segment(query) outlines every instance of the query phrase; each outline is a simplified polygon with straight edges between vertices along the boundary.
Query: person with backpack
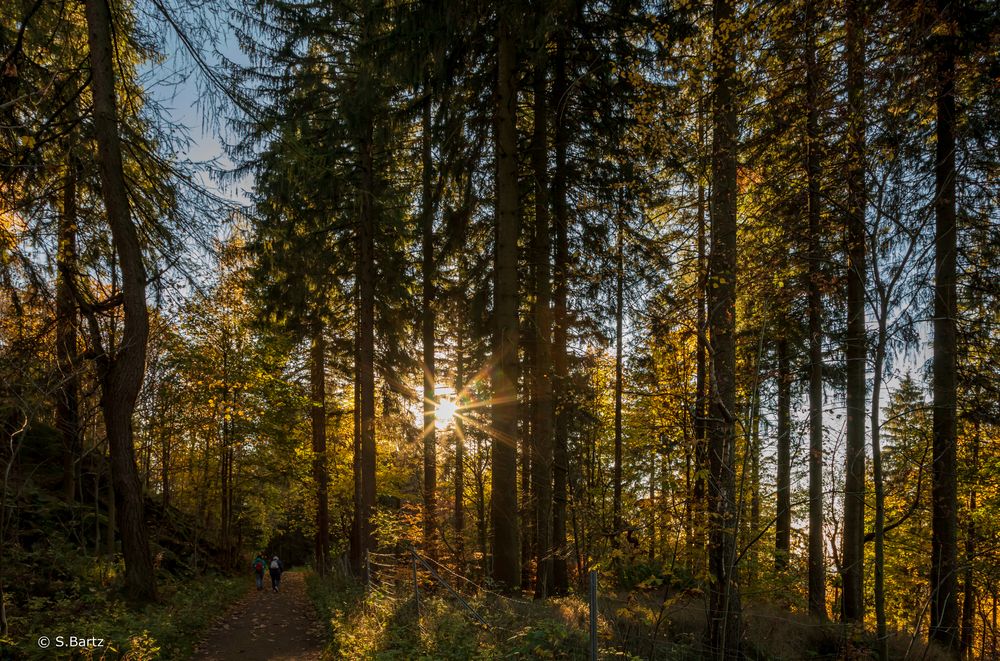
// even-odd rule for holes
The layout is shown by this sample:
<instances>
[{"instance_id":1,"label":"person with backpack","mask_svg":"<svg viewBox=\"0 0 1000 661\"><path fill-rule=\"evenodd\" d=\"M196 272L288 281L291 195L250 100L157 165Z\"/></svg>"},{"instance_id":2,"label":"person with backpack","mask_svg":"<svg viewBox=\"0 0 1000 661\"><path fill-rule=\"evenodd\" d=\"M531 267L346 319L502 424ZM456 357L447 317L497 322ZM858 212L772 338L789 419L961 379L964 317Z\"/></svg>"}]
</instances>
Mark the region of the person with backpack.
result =
<instances>
[{"instance_id":1,"label":"person with backpack","mask_svg":"<svg viewBox=\"0 0 1000 661\"><path fill-rule=\"evenodd\" d=\"M262 553L258 553L252 562L252 568L255 574L256 586L258 591L262 590L263 586L263 580L266 563Z\"/></svg>"},{"instance_id":2,"label":"person with backpack","mask_svg":"<svg viewBox=\"0 0 1000 661\"><path fill-rule=\"evenodd\" d=\"M278 593L279 589L281 575L283 571L283 565L277 555L274 555L270 563L270 577L273 591Z\"/></svg>"}]
</instances>

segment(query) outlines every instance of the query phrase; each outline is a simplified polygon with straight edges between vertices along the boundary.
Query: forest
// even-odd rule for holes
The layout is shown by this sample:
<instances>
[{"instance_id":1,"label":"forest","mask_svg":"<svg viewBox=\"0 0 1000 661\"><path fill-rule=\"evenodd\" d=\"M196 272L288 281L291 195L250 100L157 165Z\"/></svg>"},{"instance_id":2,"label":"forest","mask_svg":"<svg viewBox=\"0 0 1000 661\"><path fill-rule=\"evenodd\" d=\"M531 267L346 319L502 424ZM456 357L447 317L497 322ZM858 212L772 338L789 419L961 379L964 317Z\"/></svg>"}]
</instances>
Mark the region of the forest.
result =
<instances>
[{"instance_id":1,"label":"forest","mask_svg":"<svg viewBox=\"0 0 1000 661\"><path fill-rule=\"evenodd\" d=\"M1000 4L995 0L495 0L3 0L0 20L0 659L464 659L477 658L780 659L1000 659ZM238 610L307 613L316 647L206 652L231 626L215 619ZM252 591L251 558L278 554L289 571L283 593Z\"/></svg>"}]
</instances>

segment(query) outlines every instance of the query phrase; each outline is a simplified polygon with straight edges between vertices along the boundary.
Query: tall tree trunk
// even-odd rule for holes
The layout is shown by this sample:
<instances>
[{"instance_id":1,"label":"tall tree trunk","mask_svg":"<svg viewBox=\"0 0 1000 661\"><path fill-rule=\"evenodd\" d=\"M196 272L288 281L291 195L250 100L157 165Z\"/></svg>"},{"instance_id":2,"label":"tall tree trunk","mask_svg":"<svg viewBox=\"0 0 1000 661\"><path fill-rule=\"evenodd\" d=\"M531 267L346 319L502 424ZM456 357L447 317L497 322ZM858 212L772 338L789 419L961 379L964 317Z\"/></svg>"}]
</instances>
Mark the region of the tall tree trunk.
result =
<instances>
[{"instance_id":1,"label":"tall tree trunk","mask_svg":"<svg viewBox=\"0 0 1000 661\"><path fill-rule=\"evenodd\" d=\"M149 327L146 300L146 273L137 232L131 217L123 167L118 125L111 31L112 19L107 0L86 0L85 5L92 74L93 119L104 203L122 276L122 296L124 311L123 339L114 356L108 356L100 360L101 404L109 444L117 513L126 571L126 590L132 598L142 601L156 600L156 586L134 449L132 419L136 401L143 379Z\"/></svg>"},{"instance_id":2,"label":"tall tree trunk","mask_svg":"<svg viewBox=\"0 0 1000 661\"><path fill-rule=\"evenodd\" d=\"M848 0L846 22L847 94L848 100L847 167L847 319L846 358L847 382L846 463L843 523L844 527L842 560L843 582L843 620L861 624L864 618L863 561L865 478L865 416L866 382L865 295L866 274L864 136L864 85L865 69L864 34L865 16L862 0Z\"/></svg>"},{"instance_id":3,"label":"tall tree trunk","mask_svg":"<svg viewBox=\"0 0 1000 661\"><path fill-rule=\"evenodd\" d=\"M516 453L518 441L518 406L516 389L518 365L518 268L519 201L517 175L516 82L516 46L510 7L500 6L498 12L497 51L498 69L495 122L496 186L496 225L494 279L494 306L495 330L492 381L492 461L493 579L506 591L516 590L520 582L520 568L517 494Z\"/></svg>"},{"instance_id":4,"label":"tall tree trunk","mask_svg":"<svg viewBox=\"0 0 1000 661\"><path fill-rule=\"evenodd\" d=\"M935 214L936 223L933 364L933 450L931 574L931 611L930 638L953 652L958 650L957 531L957 458L956 321L957 315L956 264L955 65L955 29L951 1L937 0L937 19L948 32L936 41L937 119L936 123Z\"/></svg>"},{"instance_id":5,"label":"tall tree trunk","mask_svg":"<svg viewBox=\"0 0 1000 661\"><path fill-rule=\"evenodd\" d=\"M708 502L710 519L709 562L712 578L709 597L708 645L716 659L735 658L740 654L740 594L736 561L735 535L737 527L735 501L736 440L735 427L735 321L737 234L736 214L737 196L737 127L733 88L735 83L735 45L734 8L732 0L713 0L713 17L714 60L712 104L713 125L711 220L711 245L707 307L710 350L712 357L711 404L706 427L710 471Z\"/></svg>"},{"instance_id":6,"label":"tall tree trunk","mask_svg":"<svg viewBox=\"0 0 1000 661\"><path fill-rule=\"evenodd\" d=\"M161 463L161 469L160 473L162 506L165 513L170 506L171 502L171 484L170 479L171 469L172 443L171 432L168 430L163 433L162 440Z\"/></svg>"},{"instance_id":7,"label":"tall tree trunk","mask_svg":"<svg viewBox=\"0 0 1000 661\"><path fill-rule=\"evenodd\" d=\"M358 330L354 339L354 347L355 363L354 368L353 423L352 446L353 498L354 516L352 520L350 554L352 569L356 576L365 576L364 568L366 551L364 542L362 476L362 470L360 394L361 390L360 367L360 296L356 292L355 297L355 325Z\"/></svg>"},{"instance_id":8,"label":"tall tree trunk","mask_svg":"<svg viewBox=\"0 0 1000 661\"><path fill-rule=\"evenodd\" d=\"M806 0L806 28L808 32L806 83L807 104L806 169L808 196L808 264L809 370L809 522L808 549L808 593L809 613L826 620L826 580L823 529L823 403L822 302L820 289L822 252L820 240L821 228L820 185L819 80L816 50L816 33L818 29L815 0Z\"/></svg>"},{"instance_id":9,"label":"tall tree trunk","mask_svg":"<svg viewBox=\"0 0 1000 661\"><path fill-rule=\"evenodd\" d=\"M749 464L749 485L750 489L749 508L749 518L741 511L738 517L747 533L745 543L737 543L744 547L750 547L745 560L745 572L742 576L745 589L753 591L755 585L760 563L758 549L749 543L751 539L755 539L760 529L760 460L761 454L760 431L761 385L759 375L759 357L751 360L754 374L752 389L750 393L751 403L749 409L749 432L746 436L747 442L745 451L747 456L743 463L744 468ZM742 496L739 500L745 505Z\"/></svg>"},{"instance_id":10,"label":"tall tree trunk","mask_svg":"<svg viewBox=\"0 0 1000 661\"><path fill-rule=\"evenodd\" d=\"M108 557L112 557L116 554L117 502L113 478L109 478L107 484L107 493L108 507L106 519L106 526L104 542L105 544L105 553ZM109 460L109 471L111 469Z\"/></svg>"},{"instance_id":11,"label":"tall tree trunk","mask_svg":"<svg viewBox=\"0 0 1000 661\"><path fill-rule=\"evenodd\" d=\"M879 304L878 335L875 348L871 409L871 435L873 474L873 487L875 494L874 540L874 582L873 591L876 620L876 640L878 656L884 661L888 660L888 635L886 621L886 611L884 577L885 565L884 549L885 535L885 497L880 435L881 428L880 415L880 400L887 341L887 317L889 313L888 292L880 292L876 294L880 299Z\"/></svg>"},{"instance_id":12,"label":"tall tree trunk","mask_svg":"<svg viewBox=\"0 0 1000 661\"><path fill-rule=\"evenodd\" d=\"M567 87L564 30L558 30L554 65L555 73L552 92L555 114L554 145L555 159L552 186L552 200L555 230L555 250L553 274L553 342L552 353L554 380L555 425L554 430L553 495L553 541L554 555L552 563L554 595L568 594L568 570L566 558L568 447L568 321L567 309L569 256L568 226L569 222L567 195L567 152L568 134L565 116Z\"/></svg>"},{"instance_id":13,"label":"tall tree trunk","mask_svg":"<svg viewBox=\"0 0 1000 661\"><path fill-rule=\"evenodd\" d=\"M432 89L424 88L425 97L422 110L422 191L421 196L423 297L422 302L422 344L424 369L423 376L423 456L424 470L423 493L424 502L423 517L423 532L425 553L436 557L436 488L437 484L435 412L437 408L435 360L435 322L433 305L435 296L434 225L434 209L432 197Z\"/></svg>"},{"instance_id":14,"label":"tall tree trunk","mask_svg":"<svg viewBox=\"0 0 1000 661\"><path fill-rule=\"evenodd\" d=\"M777 500L775 569L780 572L787 569L790 549L791 517L790 488L790 470L791 466L790 447L791 370L787 339L783 337L778 340L777 347L778 371L778 393L777 416L778 420L777 439Z\"/></svg>"},{"instance_id":15,"label":"tall tree trunk","mask_svg":"<svg viewBox=\"0 0 1000 661\"><path fill-rule=\"evenodd\" d=\"M619 545L623 527L622 516L622 415L623 361L623 294L624 282L623 232L624 220L619 216L616 231L616 314L614 406L614 454L613 477L613 531L612 544L616 549Z\"/></svg>"},{"instance_id":16,"label":"tall tree trunk","mask_svg":"<svg viewBox=\"0 0 1000 661\"><path fill-rule=\"evenodd\" d=\"M456 413L453 419L453 433L455 441L455 473L454 488L455 492L454 519L456 546L456 554L460 563L464 563L464 526L465 522L464 489L465 467L465 436L461 414L461 404L464 398L464 332L463 326L464 316L460 305L459 320L456 341L455 394Z\"/></svg>"},{"instance_id":17,"label":"tall tree trunk","mask_svg":"<svg viewBox=\"0 0 1000 661\"><path fill-rule=\"evenodd\" d=\"M998 619L997 614L998 610L997 603L997 594L995 591L992 595L991 622L990 637L990 658L997 658L1000 650L1000 646L998 646L998 633L1000 633L998 629ZM985 635L984 637L984 648L985 646ZM982 657L986 658L985 653Z\"/></svg>"},{"instance_id":18,"label":"tall tree trunk","mask_svg":"<svg viewBox=\"0 0 1000 661\"><path fill-rule=\"evenodd\" d=\"M553 453L552 346L552 312L551 308L549 183L548 170L547 62L542 45L534 75L534 123L532 143L532 163L535 186L535 230L533 236L533 257L535 269L535 360L534 389L535 417L532 426L532 434L534 453L532 459L533 486L536 508L535 526L536 538L536 571L535 598L546 598L554 589L552 571L552 475Z\"/></svg>"},{"instance_id":19,"label":"tall tree trunk","mask_svg":"<svg viewBox=\"0 0 1000 661\"><path fill-rule=\"evenodd\" d=\"M691 560L695 576L703 576L705 556L701 550L704 545L707 480L705 475L708 465L706 434L707 397L708 393L707 364L707 346L708 340L706 298L707 279L706 210L706 198L707 160L704 156L706 137L705 101L699 102L698 119L699 167L697 212L697 308L696 381L694 429L694 476L691 498L693 505L692 555Z\"/></svg>"},{"instance_id":20,"label":"tall tree trunk","mask_svg":"<svg viewBox=\"0 0 1000 661\"><path fill-rule=\"evenodd\" d=\"M312 464L313 476L317 491L317 500L315 550L316 571L320 576L325 575L329 566L329 530L327 452L326 427L326 383L325 360L326 346L323 324L317 321L312 329L311 348L311 410L313 460Z\"/></svg>"},{"instance_id":21,"label":"tall tree trunk","mask_svg":"<svg viewBox=\"0 0 1000 661\"><path fill-rule=\"evenodd\" d=\"M375 177L373 159L373 124L369 117L360 144L362 185L361 198L361 210L358 228L358 269L357 280L359 289L358 348L357 346L360 462L360 525L359 532L363 559L364 552L374 548L374 530L372 520L376 499L376 483L375 400L374 385L374 316L375 294L374 238L376 206L375 193Z\"/></svg>"},{"instance_id":22,"label":"tall tree trunk","mask_svg":"<svg viewBox=\"0 0 1000 661\"><path fill-rule=\"evenodd\" d=\"M230 387L228 375L228 364L230 340L224 326L222 342L222 384L223 390L220 405L217 406L216 413L222 416L222 430L219 455L220 499L220 545L225 554L223 564L225 569L231 569L229 562L231 546L231 531L232 515L230 506L231 500L231 477L232 473L231 460L231 424L227 417L230 401Z\"/></svg>"},{"instance_id":23,"label":"tall tree trunk","mask_svg":"<svg viewBox=\"0 0 1000 661\"><path fill-rule=\"evenodd\" d=\"M477 467L474 473L476 488L476 524L477 542L482 564L481 569L484 576L486 575L488 568L487 564L488 560L488 525L486 508L485 479L482 458L485 452L482 434L476 433L476 447Z\"/></svg>"},{"instance_id":24,"label":"tall tree trunk","mask_svg":"<svg viewBox=\"0 0 1000 661\"><path fill-rule=\"evenodd\" d=\"M521 353L518 396L523 405L519 408L520 424L520 461L518 467L520 474L519 518L521 551L520 569L521 573L521 589L526 591L531 589L532 572L535 544L535 508L532 496L532 428L535 406L533 395L535 347L534 316L534 304L533 301L519 331ZM530 289L534 287L534 265L529 262L527 278Z\"/></svg>"},{"instance_id":25,"label":"tall tree trunk","mask_svg":"<svg viewBox=\"0 0 1000 661\"><path fill-rule=\"evenodd\" d=\"M963 600L960 641L960 655L971 658L972 654L974 637L975 596L974 576L973 567L975 563L977 534L975 523L975 517L977 506L977 487L979 476L980 424L978 419L975 423L972 451L972 460L967 528L965 544L965 564L963 580Z\"/></svg>"},{"instance_id":26,"label":"tall tree trunk","mask_svg":"<svg viewBox=\"0 0 1000 661\"><path fill-rule=\"evenodd\" d=\"M666 451L661 452L655 451L650 456L650 461L648 477L649 483L649 489L648 493L649 501L648 516L647 521L649 542L647 559L651 566L655 559L657 548L657 512L659 504L656 498L656 489L657 467L658 461L662 458L665 465L668 459Z\"/></svg>"},{"instance_id":27,"label":"tall tree trunk","mask_svg":"<svg viewBox=\"0 0 1000 661\"><path fill-rule=\"evenodd\" d=\"M62 440L63 450L63 478L64 498L71 503L76 495L76 465L82 450L82 433L79 416L79 376L75 362L77 351L77 307L71 282L77 268L77 250L76 245L77 219L76 187L78 171L78 164L72 154L68 153L63 198L62 211L59 218L56 287L56 352L61 378L56 404L56 427Z\"/></svg>"}]
</instances>

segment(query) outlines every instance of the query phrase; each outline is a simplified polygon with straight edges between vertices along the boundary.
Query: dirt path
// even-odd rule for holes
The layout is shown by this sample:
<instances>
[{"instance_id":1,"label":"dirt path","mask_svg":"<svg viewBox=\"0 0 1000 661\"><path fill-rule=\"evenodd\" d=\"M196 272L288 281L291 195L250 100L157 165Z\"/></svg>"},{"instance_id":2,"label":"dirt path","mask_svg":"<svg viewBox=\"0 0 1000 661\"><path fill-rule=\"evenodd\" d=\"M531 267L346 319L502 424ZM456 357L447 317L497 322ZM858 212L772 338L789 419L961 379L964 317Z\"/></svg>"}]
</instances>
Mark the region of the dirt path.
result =
<instances>
[{"instance_id":1,"label":"dirt path","mask_svg":"<svg viewBox=\"0 0 1000 661\"><path fill-rule=\"evenodd\" d=\"M282 577L280 593L271 592L267 577L262 592L253 588L216 622L196 648L193 657L194 661L320 661L324 643L324 628L307 596L304 575L298 572L286 572Z\"/></svg>"}]
</instances>

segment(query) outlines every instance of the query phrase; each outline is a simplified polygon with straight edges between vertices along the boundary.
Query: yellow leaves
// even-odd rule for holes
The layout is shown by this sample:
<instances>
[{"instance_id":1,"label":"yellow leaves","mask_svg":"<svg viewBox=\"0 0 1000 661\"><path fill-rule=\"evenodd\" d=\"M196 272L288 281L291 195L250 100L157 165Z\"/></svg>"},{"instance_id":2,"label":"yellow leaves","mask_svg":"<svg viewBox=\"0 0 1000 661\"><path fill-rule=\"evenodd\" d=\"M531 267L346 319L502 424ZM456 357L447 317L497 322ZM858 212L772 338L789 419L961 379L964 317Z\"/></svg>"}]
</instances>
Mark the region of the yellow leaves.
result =
<instances>
[{"instance_id":1,"label":"yellow leaves","mask_svg":"<svg viewBox=\"0 0 1000 661\"><path fill-rule=\"evenodd\" d=\"M942 37L950 35L953 30L953 25L946 21L940 20L935 23L933 28L932 35L936 37Z\"/></svg>"},{"instance_id":2,"label":"yellow leaves","mask_svg":"<svg viewBox=\"0 0 1000 661\"><path fill-rule=\"evenodd\" d=\"M733 282L723 275L714 275L709 278L708 281L712 289L717 289L720 285L724 285L731 282Z\"/></svg>"},{"instance_id":3,"label":"yellow leaves","mask_svg":"<svg viewBox=\"0 0 1000 661\"><path fill-rule=\"evenodd\" d=\"M658 576L652 574L643 580L636 584L636 588L641 589L648 589L660 586L663 584L663 579Z\"/></svg>"}]
</instances>

